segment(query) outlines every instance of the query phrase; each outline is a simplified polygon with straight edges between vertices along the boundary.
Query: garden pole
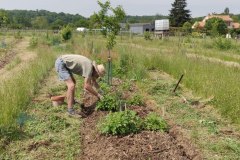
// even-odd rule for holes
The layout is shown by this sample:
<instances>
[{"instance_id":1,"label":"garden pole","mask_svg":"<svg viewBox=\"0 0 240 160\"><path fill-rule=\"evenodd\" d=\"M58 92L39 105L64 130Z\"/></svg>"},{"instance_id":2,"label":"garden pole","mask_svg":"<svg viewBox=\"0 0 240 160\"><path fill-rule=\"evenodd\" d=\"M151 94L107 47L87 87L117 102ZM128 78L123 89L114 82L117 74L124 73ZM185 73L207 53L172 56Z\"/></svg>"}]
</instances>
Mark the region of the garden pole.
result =
<instances>
[{"instance_id":1,"label":"garden pole","mask_svg":"<svg viewBox=\"0 0 240 160\"><path fill-rule=\"evenodd\" d=\"M174 90L172 91L175 92L178 86L182 79L184 75L185 74L182 74Z\"/></svg>"},{"instance_id":2,"label":"garden pole","mask_svg":"<svg viewBox=\"0 0 240 160\"><path fill-rule=\"evenodd\" d=\"M112 67L111 66L111 62L110 49L108 51L109 55L108 53L108 72L107 81L110 86L111 84L112 79L111 75L112 71L111 73Z\"/></svg>"}]
</instances>

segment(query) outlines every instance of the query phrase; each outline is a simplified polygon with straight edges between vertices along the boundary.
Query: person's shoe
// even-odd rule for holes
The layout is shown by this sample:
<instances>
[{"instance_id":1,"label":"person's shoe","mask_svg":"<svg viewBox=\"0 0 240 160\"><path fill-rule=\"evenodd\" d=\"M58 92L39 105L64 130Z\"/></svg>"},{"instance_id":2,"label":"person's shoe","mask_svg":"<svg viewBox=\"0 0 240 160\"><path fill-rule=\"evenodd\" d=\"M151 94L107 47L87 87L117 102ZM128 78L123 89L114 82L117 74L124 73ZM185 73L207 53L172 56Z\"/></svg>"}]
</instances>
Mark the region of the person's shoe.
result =
<instances>
[{"instance_id":1,"label":"person's shoe","mask_svg":"<svg viewBox=\"0 0 240 160\"><path fill-rule=\"evenodd\" d=\"M68 115L72 117L81 118L81 115L77 114L73 108L71 108L67 110Z\"/></svg>"}]
</instances>

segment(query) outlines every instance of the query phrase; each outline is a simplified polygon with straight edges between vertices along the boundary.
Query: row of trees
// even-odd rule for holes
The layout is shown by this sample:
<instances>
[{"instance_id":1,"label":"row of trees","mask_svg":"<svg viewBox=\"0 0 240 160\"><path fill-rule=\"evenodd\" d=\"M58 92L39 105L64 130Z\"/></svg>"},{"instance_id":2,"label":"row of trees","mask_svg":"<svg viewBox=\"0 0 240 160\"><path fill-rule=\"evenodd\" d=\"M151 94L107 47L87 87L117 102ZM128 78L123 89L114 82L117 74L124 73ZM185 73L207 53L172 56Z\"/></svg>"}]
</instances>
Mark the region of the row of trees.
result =
<instances>
[{"instance_id":1,"label":"row of trees","mask_svg":"<svg viewBox=\"0 0 240 160\"><path fill-rule=\"evenodd\" d=\"M59 13L51 12L44 10L29 11L25 10L5 10L1 9L0 12L0 27L15 29L60 29L67 25L73 27L71 28L78 27L94 28L94 25L92 22L93 17L87 18L77 14L75 15L63 13ZM191 17L190 10L186 9L187 5L186 0L176 0L172 3L172 7L168 16L159 15L151 16L127 16L120 22L128 24L126 26L132 23L153 23L156 19L160 19L169 18L171 27L183 27L184 30L190 32L192 24L197 20L198 21L202 20L203 17L195 18L194 19ZM205 30L211 30L214 32L222 34L226 32L227 30L224 22L219 19L212 20L206 25ZM232 15L234 21L239 21L240 15ZM225 8L223 14L230 14L229 8Z\"/></svg>"},{"instance_id":2,"label":"row of trees","mask_svg":"<svg viewBox=\"0 0 240 160\"><path fill-rule=\"evenodd\" d=\"M75 15L63 13L59 13L51 12L44 10L29 11L25 10L2 10L4 9L0 10L0 27L2 27L14 29L24 29L28 28L41 29L59 29L66 25L67 24L69 24L73 26L79 26L88 27L88 19L83 17L83 16L77 14Z\"/></svg>"}]
</instances>

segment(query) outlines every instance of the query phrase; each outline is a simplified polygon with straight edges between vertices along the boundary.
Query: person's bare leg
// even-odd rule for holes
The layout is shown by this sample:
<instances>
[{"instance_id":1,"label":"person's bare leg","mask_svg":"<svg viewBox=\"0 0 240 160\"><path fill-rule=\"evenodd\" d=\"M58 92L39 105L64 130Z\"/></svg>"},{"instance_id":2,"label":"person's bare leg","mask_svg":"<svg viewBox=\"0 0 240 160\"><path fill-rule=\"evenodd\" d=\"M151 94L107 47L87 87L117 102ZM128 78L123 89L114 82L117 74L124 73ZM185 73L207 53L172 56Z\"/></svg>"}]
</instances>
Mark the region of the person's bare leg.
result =
<instances>
[{"instance_id":1,"label":"person's bare leg","mask_svg":"<svg viewBox=\"0 0 240 160\"><path fill-rule=\"evenodd\" d=\"M67 86L68 90L67 88L67 101L68 107L67 105L68 109L73 108L74 99L75 87L75 79L70 78L67 80L65 80L65 82Z\"/></svg>"}]
</instances>

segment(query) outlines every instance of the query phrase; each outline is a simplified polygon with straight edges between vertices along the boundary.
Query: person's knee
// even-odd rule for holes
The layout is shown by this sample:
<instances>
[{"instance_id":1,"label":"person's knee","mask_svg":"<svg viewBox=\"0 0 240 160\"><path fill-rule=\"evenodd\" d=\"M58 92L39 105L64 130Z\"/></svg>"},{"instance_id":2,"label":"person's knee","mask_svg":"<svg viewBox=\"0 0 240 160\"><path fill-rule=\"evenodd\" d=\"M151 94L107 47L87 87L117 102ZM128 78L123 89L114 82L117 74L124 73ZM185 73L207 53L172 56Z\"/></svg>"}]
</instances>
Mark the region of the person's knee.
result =
<instances>
[{"instance_id":1,"label":"person's knee","mask_svg":"<svg viewBox=\"0 0 240 160\"><path fill-rule=\"evenodd\" d=\"M68 84L68 89L72 91L76 90L75 89L75 83L70 83L72 84Z\"/></svg>"}]
</instances>

